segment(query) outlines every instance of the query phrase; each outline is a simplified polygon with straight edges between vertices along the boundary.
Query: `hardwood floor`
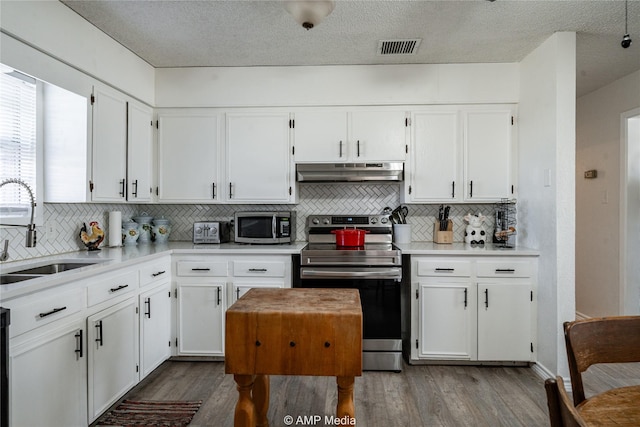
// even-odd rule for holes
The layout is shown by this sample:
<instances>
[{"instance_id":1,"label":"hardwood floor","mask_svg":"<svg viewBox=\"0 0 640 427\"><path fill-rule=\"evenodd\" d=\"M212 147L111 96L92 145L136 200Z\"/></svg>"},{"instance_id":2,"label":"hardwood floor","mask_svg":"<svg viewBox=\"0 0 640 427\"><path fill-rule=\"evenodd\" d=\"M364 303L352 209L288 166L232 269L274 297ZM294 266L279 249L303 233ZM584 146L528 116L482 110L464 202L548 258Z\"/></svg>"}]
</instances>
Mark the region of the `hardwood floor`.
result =
<instances>
[{"instance_id":1,"label":"hardwood floor","mask_svg":"<svg viewBox=\"0 0 640 427\"><path fill-rule=\"evenodd\" d=\"M364 372L362 377L357 377L355 387L356 420L358 426L372 427L465 426L549 426L546 398L543 382L530 368L522 367L462 366L410 366L405 364L402 373L378 372ZM224 362L167 361L123 398L155 400L204 400L202 405L190 426L209 426L232 427L237 392L231 375L224 375ZM324 417L334 415L337 398L335 377L297 377L271 376L270 427L285 427L284 416L300 417L318 415L323 419L317 424L292 424L324 426ZM614 366L604 365L590 368L584 379L586 397L610 388L640 383L640 363Z\"/></svg>"},{"instance_id":2,"label":"hardwood floor","mask_svg":"<svg viewBox=\"0 0 640 427\"><path fill-rule=\"evenodd\" d=\"M543 382L531 369L519 367L410 366L405 365L403 373L367 372L356 379L355 389L356 419L359 426L383 427L432 426L548 426L548 420ZM124 397L130 399L169 400L203 400L203 404L193 420L191 426L233 426L233 415L237 394L232 376L224 374L224 362L197 362L167 361ZM324 426L324 417L334 415L337 396L335 377L303 377L271 376L270 427L284 426L284 415L299 417L318 415L323 419L317 426Z\"/></svg>"}]
</instances>

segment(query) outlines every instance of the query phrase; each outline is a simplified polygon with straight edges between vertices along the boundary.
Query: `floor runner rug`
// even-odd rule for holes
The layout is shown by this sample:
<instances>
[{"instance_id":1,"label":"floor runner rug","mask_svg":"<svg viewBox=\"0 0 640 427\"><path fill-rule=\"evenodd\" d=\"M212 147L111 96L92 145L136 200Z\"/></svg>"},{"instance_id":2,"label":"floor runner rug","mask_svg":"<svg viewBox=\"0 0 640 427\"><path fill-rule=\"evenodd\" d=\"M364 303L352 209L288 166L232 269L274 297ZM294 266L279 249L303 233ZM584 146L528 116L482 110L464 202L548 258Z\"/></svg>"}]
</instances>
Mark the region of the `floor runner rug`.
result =
<instances>
[{"instance_id":1,"label":"floor runner rug","mask_svg":"<svg viewBox=\"0 0 640 427\"><path fill-rule=\"evenodd\" d=\"M176 427L187 426L202 404L202 401L141 401L125 400L115 408L99 419L97 426L121 426Z\"/></svg>"}]
</instances>

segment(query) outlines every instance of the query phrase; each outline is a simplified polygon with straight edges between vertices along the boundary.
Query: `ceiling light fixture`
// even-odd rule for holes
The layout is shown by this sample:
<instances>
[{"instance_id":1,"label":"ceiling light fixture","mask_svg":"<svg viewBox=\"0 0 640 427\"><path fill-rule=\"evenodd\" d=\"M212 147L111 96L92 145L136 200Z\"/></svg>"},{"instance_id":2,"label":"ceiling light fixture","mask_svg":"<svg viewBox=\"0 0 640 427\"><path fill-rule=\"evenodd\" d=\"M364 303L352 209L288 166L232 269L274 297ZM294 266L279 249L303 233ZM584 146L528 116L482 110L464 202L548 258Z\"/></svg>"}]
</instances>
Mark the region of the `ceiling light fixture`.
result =
<instances>
[{"instance_id":1,"label":"ceiling light fixture","mask_svg":"<svg viewBox=\"0 0 640 427\"><path fill-rule=\"evenodd\" d=\"M625 33L621 42L621 46L626 49L627 48L632 44L632 41L628 33L627 27L628 7L628 2L629 1L625 0Z\"/></svg>"},{"instance_id":2,"label":"ceiling light fixture","mask_svg":"<svg viewBox=\"0 0 640 427\"><path fill-rule=\"evenodd\" d=\"M335 4L333 0L295 0L291 1L285 1L285 10L287 10L302 27L308 30L316 26L333 11Z\"/></svg>"}]
</instances>

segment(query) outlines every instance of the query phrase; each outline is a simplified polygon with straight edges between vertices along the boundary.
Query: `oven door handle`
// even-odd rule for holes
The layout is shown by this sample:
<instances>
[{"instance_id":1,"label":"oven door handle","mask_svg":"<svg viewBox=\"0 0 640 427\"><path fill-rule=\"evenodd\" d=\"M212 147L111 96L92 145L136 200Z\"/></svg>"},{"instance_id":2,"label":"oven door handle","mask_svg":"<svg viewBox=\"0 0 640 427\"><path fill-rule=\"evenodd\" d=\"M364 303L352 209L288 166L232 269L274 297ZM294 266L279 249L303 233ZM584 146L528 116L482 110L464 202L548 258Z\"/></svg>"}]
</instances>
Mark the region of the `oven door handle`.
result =
<instances>
[{"instance_id":1,"label":"oven door handle","mask_svg":"<svg viewBox=\"0 0 640 427\"><path fill-rule=\"evenodd\" d=\"M308 278L380 278L401 279L401 270L398 268L376 269L356 269L348 270L344 269L342 270L320 269L301 268L301 279Z\"/></svg>"}]
</instances>

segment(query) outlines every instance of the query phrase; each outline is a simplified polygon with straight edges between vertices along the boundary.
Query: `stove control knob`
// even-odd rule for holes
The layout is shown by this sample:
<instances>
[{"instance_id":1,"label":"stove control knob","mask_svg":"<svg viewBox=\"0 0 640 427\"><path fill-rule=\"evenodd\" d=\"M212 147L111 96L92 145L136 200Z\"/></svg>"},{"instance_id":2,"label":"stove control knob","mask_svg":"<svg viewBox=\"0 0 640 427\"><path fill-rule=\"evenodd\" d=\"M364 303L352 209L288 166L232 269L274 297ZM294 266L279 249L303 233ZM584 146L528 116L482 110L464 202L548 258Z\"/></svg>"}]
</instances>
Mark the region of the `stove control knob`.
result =
<instances>
[{"instance_id":1,"label":"stove control knob","mask_svg":"<svg viewBox=\"0 0 640 427\"><path fill-rule=\"evenodd\" d=\"M323 224L326 225L330 225L330 220L328 218L324 218L326 219L323 219Z\"/></svg>"},{"instance_id":2,"label":"stove control knob","mask_svg":"<svg viewBox=\"0 0 640 427\"><path fill-rule=\"evenodd\" d=\"M388 218L386 217L382 217L380 221L382 224L386 224L388 222Z\"/></svg>"},{"instance_id":3,"label":"stove control knob","mask_svg":"<svg viewBox=\"0 0 640 427\"><path fill-rule=\"evenodd\" d=\"M376 224L378 221L379 220L375 217L373 217L370 219L370 223L372 224Z\"/></svg>"},{"instance_id":4,"label":"stove control knob","mask_svg":"<svg viewBox=\"0 0 640 427\"><path fill-rule=\"evenodd\" d=\"M314 225L318 225L320 221L319 220L318 218L314 218L313 217L312 222Z\"/></svg>"}]
</instances>

